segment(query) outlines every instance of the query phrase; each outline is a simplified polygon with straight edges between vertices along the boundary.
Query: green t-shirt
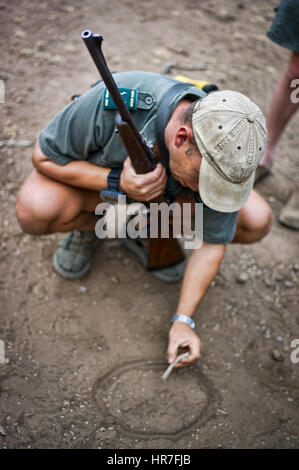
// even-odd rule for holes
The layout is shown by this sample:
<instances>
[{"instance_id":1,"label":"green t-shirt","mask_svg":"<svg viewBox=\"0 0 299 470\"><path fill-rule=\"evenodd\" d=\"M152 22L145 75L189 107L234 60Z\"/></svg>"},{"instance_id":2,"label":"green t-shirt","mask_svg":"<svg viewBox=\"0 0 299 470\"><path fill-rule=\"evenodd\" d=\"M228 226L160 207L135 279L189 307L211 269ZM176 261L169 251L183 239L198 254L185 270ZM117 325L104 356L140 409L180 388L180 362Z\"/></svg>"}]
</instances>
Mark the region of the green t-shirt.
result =
<instances>
[{"instance_id":1,"label":"green t-shirt","mask_svg":"<svg viewBox=\"0 0 299 470\"><path fill-rule=\"evenodd\" d=\"M100 80L87 92L64 108L44 129L39 136L39 142L42 152L50 159L59 165L65 165L74 160L86 160L91 163L100 166L110 168L121 166L127 155L125 148L119 135L115 131L115 110L106 108L104 97L105 91L105 84ZM179 81L172 78L147 72L136 71L113 74L118 87L131 90L138 90L137 109L132 114L136 126L149 146L153 145L156 141L155 120L158 108L165 93ZM236 225L237 212L231 213L224 213L213 210L203 204L203 240L208 243L217 244L228 243L233 239ZM179 102L190 94L194 95L194 99L205 96L204 92L197 87L191 85L188 90L179 91L170 104L169 118ZM167 183L167 190L174 196L183 188L170 174ZM199 195L195 193L196 201L201 202Z\"/></svg>"}]
</instances>

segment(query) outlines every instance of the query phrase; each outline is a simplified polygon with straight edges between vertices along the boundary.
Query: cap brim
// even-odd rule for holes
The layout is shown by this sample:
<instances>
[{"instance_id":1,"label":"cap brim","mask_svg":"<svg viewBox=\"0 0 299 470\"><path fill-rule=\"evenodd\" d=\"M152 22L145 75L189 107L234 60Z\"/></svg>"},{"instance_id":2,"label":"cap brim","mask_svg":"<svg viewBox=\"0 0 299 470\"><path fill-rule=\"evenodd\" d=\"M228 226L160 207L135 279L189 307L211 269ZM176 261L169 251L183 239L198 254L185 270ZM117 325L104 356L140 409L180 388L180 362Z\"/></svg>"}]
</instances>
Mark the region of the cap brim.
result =
<instances>
[{"instance_id":1,"label":"cap brim","mask_svg":"<svg viewBox=\"0 0 299 470\"><path fill-rule=\"evenodd\" d=\"M254 182L254 174L246 181L240 184L231 183L220 176L220 175L207 161L203 156L201 164L199 179L199 193L202 200L208 207L217 211L226 213L238 211L244 206L250 195Z\"/></svg>"}]
</instances>

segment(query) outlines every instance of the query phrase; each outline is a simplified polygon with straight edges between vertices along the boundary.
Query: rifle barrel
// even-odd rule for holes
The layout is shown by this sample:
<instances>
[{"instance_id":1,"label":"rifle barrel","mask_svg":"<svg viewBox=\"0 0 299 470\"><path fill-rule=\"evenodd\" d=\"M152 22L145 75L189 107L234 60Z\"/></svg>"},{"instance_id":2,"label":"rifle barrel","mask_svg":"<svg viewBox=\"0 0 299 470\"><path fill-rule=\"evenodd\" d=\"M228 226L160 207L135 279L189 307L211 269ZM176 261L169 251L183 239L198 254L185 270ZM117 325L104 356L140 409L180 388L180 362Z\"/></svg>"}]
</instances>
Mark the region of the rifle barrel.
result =
<instances>
[{"instance_id":1,"label":"rifle barrel","mask_svg":"<svg viewBox=\"0 0 299 470\"><path fill-rule=\"evenodd\" d=\"M142 138L128 109L120 93L113 77L107 65L106 61L102 52L101 47L103 41L103 37L97 34L93 34L90 30L84 30L81 35L82 38L103 80L114 102L123 121L127 122L132 129L135 135L137 140L144 146ZM149 157L150 153L145 150Z\"/></svg>"}]
</instances>

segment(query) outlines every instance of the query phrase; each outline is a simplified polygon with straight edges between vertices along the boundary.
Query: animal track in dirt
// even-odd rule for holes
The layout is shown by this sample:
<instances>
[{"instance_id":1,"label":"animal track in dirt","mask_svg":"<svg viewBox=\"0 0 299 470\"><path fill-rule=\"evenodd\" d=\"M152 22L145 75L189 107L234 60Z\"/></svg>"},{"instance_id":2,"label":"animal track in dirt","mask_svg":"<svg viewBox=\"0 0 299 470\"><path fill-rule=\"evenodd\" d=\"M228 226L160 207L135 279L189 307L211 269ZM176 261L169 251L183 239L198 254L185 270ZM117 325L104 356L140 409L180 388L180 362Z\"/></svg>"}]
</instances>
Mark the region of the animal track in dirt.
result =
<instances>
[{"instance_id":1,"label":"animal track in dirt","mask_svg":"<svg viewBox=\"0 0 299 470\"><path fill-rule=\"evenodd\" d=\"M159 362L155 360L131 359L114 366L97 379L93 387L92 397L102 415L112 418L119 431L132 437L137 437L141 435L145 438L153 438L160 436L176 440L183 435L191 432L200 426L204 426L216 411L217 393L214 389L213 384L199 368L191 367L174 370L165 383L160 377L165 370L165 363Z\"/></svg>"},{"instance_id":2,"label":"animal track in dirt","mask_svg":"<svg viewBox=\"0 0 299 470\"><path fill-rule=\"evenodd\" d=\"M100 347L101 351L103 348L107 352L110 348L109 343L105 337L97 331L86 325L83 318L78 314L73 311L65 310L56 316L52 324L52 330L56 339L62 339L71 343L77 346L82 346L85 351L93 351Z\"/></svg>"}]
</instances>

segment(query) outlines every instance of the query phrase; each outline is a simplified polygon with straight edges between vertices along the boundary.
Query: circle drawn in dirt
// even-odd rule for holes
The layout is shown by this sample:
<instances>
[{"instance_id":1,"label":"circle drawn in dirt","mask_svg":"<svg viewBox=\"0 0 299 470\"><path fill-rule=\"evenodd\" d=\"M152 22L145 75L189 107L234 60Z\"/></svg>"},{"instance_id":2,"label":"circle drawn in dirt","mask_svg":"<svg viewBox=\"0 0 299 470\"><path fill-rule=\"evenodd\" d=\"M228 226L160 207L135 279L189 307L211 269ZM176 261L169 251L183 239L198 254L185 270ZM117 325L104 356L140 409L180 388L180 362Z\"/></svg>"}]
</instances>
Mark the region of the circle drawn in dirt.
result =
<instances>
[{"instance_id":1,"label":"circle drawn in dirt","mask_svg":"<svg viewBox=\"0 0 299 470\"><path fill-rule=\"evenodd\" d=\"M165 383L160 377L165 370L165 363L136 359L127 361L115 366L98 378L93 387L93 399L100 410L102 418L108 413L121 431L133 437L141 436L151 438L161 436L176 439L200 426L204 425L214 414L216 410L216 396L213 385L200 369L193 367L173 371Z\"/></svg>"}]
</instances>

